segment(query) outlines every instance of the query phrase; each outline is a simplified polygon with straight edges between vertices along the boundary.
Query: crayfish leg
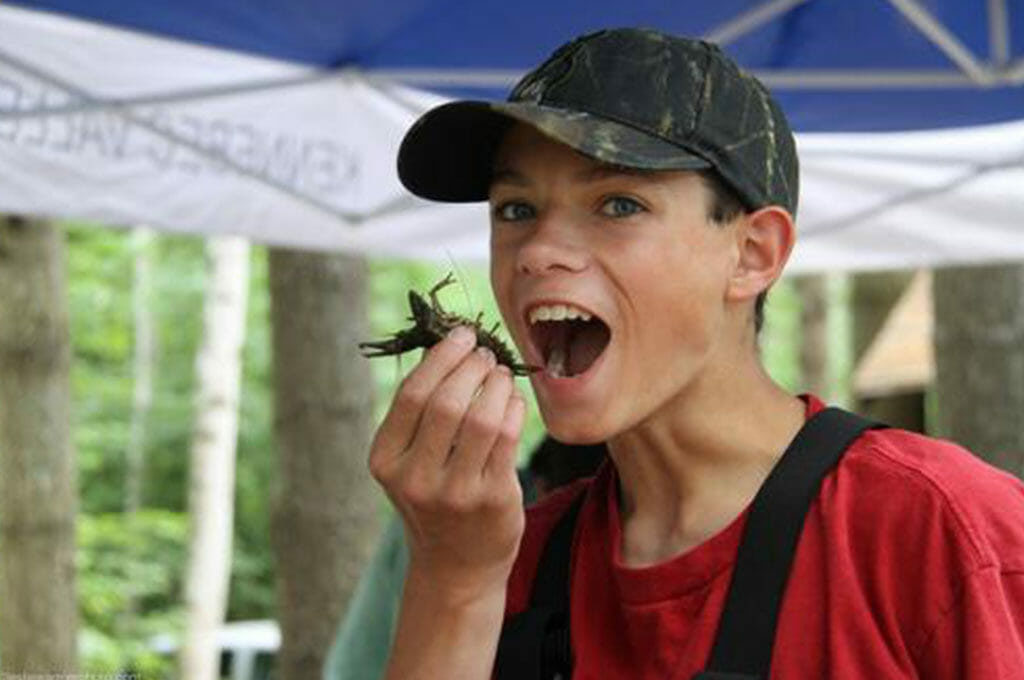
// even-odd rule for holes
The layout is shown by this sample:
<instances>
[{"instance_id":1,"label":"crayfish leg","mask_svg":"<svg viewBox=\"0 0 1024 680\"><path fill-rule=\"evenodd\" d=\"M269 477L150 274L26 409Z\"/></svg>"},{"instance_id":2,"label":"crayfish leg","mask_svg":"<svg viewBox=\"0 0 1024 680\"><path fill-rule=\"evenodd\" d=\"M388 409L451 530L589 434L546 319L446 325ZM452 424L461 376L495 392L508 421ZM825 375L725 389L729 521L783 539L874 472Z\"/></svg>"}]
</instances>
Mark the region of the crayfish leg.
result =
<instances>
[{"instance_id":1,"label":"crayfish leg","mask_svg":"<svg viewBox=\"0 0 1024 680\"><path fill-rule=\"evenodd\" d=\"M513 375L520 376L527 376L531 374L542 370L542 368L538 366L519 364L515 364L510 367Z\"/></svg>"}]
</instances>

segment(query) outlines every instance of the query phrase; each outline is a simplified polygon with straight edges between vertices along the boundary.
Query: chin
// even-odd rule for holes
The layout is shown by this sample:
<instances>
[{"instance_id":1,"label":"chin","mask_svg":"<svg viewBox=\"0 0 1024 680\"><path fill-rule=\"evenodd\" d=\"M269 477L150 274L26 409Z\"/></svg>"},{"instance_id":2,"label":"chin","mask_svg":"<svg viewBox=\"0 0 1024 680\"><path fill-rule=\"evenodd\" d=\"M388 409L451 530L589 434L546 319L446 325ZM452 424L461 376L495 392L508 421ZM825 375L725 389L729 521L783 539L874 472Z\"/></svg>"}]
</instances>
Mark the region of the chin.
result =
<instances>
[{"instance_id":1,"label":"chin","mask_svg":"<svg viewBox=\"0 0 1024 680\"><path fill-rule=\"evenodd\" d=\"M567 413L563 410L557 415L548 416L541 404L541 414L548 434L561 443L573 445L588 445L604 443L614 435L614 431L599 420L596 414L588 413L583 416Z\"/></svg>"}]
</instances>

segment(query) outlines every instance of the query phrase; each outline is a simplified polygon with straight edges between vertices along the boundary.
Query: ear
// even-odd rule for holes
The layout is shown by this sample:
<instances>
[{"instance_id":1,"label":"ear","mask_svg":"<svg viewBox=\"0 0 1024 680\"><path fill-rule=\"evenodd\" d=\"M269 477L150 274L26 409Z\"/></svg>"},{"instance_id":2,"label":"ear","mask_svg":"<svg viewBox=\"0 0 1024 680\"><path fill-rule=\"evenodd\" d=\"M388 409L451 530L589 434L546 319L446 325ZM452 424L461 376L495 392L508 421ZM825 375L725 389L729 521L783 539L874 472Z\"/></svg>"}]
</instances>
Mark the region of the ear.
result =
<instances>
[{"instance_id":1,"label":"ear","mask_svg":"<svg viewBox=\"0 0 1024 680\"><path fill-rule=\"evenodd\" d=\"M763 291L767 290L781 275L795 242L796 236L794 221L789 212L778 206L768 206L746 215L737 221L736 233L737 259L727 290L727 299L738 302L752 300Z\"/></svg>"}]
</instances>

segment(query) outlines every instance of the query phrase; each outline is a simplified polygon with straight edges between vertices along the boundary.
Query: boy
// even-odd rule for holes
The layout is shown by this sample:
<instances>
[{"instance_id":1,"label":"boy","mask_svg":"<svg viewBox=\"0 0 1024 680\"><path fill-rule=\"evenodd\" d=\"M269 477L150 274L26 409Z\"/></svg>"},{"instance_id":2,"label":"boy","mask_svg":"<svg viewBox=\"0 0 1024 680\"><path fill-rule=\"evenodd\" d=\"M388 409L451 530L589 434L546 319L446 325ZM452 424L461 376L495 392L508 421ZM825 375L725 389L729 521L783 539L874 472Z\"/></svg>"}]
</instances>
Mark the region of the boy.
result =
<instances>
[{"instance_id":1,"label":"boy","mask_svg":"<svg viewBox=\"0 0 1024 680\"><path fill-rule=\"evenodd\" d=\"M755 344L764 294L780 275L794 243L798 172L794 141L784 117L765 89L711 45L649 31L621 28L587 35L566 45L521 81L504 104L458 102L427 112L409 132L399 153L399 175L411 192L440 201L488 200L491 207L491 280L502 315L526 363L544 368L530 377L549 433L570 443L608 442L611 461L588 485L557 494L523 515L513 461L524 408L508 372L460 330L433 348L405 380L374 440L369 465L402 514L410 541L411 560L388 678L490 678L503 618L525 609L541 553L552 528L580 492L585 495L575 526L571 566L571 620L574 678L691 678L707 665L751 500L805 422L824 408L814 396L794 397L773 383L760 365ZM885 428L862 434L824 480L807 514L782 603L771 658L772 678L1024 678L1024 486L951 444Z\"/></svg>"}]
</instances>

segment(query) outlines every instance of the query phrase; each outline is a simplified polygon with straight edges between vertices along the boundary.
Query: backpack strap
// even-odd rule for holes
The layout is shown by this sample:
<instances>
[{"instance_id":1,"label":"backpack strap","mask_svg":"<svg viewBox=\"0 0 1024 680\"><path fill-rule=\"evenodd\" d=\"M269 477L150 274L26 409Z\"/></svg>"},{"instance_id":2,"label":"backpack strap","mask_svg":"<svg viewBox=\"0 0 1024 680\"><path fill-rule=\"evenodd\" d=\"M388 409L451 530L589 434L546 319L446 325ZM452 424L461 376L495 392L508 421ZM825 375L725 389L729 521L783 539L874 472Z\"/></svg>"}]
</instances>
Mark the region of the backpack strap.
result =
<instances>
[{"instance_id":1,"label":"backpack strap","mask_svg":"<svg viewBox=\"0 0 1024 680\"><path fill-rule=\"evenodd\" d=\"M746 524L724 609L707 669L695 676L693 680L768 680L779 611L798 542L809 507L819 492L821 481L837 463L847 448L866 430L885 426L839 408L829 407L807 421L769 475L754 500Z\"/></svg>"},{"instance_id":2,"label":"backpack strap","mask_svg":"<svg viewBox=\"0 0 1024 680\"><path fill-rule=\"evenodd\" d=\"M572 541L577 517L586 495L583 490L563 514L550 534L541 557L531 592L530 605L528 609L506 620L501 632L495 665L496 680L552 680L559 677L569 679L572 667L572 654L569 627L569 591Z\"/></svg>"}]
</instances>

